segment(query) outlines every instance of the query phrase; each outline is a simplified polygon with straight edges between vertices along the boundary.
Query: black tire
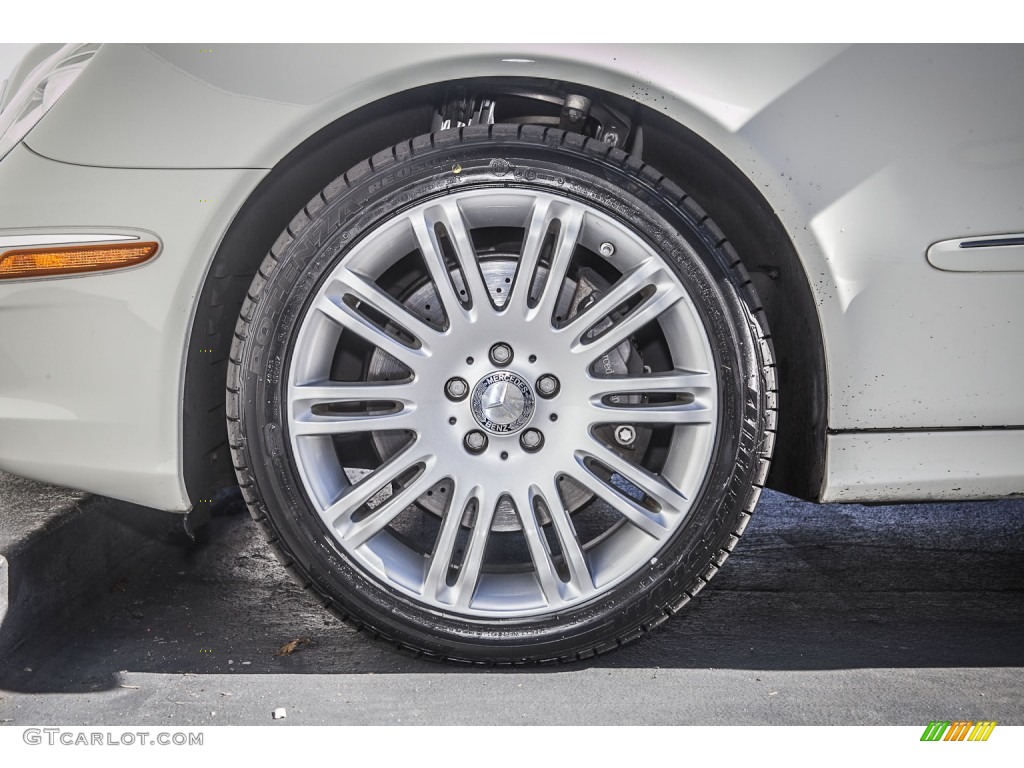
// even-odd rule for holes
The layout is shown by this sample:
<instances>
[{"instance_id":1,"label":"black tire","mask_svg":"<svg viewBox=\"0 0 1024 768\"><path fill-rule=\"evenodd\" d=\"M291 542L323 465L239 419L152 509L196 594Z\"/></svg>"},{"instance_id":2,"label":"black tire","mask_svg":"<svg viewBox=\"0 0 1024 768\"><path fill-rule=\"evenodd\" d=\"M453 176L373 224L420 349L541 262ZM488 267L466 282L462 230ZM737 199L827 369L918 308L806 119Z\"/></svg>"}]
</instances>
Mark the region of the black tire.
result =
<instances>
[{"instance_id":1,"label":"black tire","mask_svg":"<svg viewBox=\"0 0 1024 768\"><path fill-rule=\"evenodd\" d=\"M352 168L310 201L279 237L252 284L238 320L228 373L227 404L229 439L239 482L251 512L288 571L329 609L349 623L399 647L440 659L499 664L578 660L613 649L638 638L681 609L717 571L737 543L752 514L768 471L776 420L776 381L773 355L763 311L742 262L724 234L681 189L633 156L583 136L535 126L493 125L438 132L402 143ZM372 578L336 543L314 511L299 480L282 416L290 349L306 305L325 276L364 232L413 202L475 185L524 185L582 199L640 230L687 286L708 329L719 378L719 420L713 458L690 514L655 559L609 592L573 609L533 618L483 620L430 609Z\"/></svg>"}]
</instances>

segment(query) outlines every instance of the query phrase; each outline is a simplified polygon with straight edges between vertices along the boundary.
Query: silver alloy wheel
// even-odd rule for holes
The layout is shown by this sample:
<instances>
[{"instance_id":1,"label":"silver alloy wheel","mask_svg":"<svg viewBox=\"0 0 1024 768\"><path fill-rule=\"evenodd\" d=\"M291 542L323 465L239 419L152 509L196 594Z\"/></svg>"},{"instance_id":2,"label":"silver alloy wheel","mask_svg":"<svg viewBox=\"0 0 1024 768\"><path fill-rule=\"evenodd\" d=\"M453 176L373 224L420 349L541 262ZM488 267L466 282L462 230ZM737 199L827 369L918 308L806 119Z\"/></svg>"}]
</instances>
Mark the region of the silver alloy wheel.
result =
<instances>
[{"instance_id":1,"label":"silver alloy wheel","mask_svg":"<svg viewBox=\"0 0 1024 768\"><path fill-rule=\"evenodd\" d=\"M553 613L605 593L657 556L685 520L710 465L718 421L716 369L705 327L679 277L638 233L587 203L528 188L477 188L429 200L381 224L355 245L321 284L301 323L288 368L288 436L304 489L328 531L355 562L378 581L437 611L477 617L524 617ZM374 363L356 381L333 378L340 349L355 337L375 346ZM617 277L596 288L568 278L570 264L581 251L599 257ZM495 226L523 231L520 249L514 253L480 253L473 235ZM417 302L387 284L411 253L418 256L430 279L416 288ZM380 454L377 467L361 467L335 448L335 439L366 433ZM632 338L653 327L670 361L649 373ZM525 543L526 557L502 556L499 543L512 534ZM667 430L669 436L652 467L646 444ZM602 526L581 525L581 510L594 508L605 517ZM614 435L625 424L636 438L625 447ZM413 516L425 545L409 534Z\"/></svg>"}]
</instances>

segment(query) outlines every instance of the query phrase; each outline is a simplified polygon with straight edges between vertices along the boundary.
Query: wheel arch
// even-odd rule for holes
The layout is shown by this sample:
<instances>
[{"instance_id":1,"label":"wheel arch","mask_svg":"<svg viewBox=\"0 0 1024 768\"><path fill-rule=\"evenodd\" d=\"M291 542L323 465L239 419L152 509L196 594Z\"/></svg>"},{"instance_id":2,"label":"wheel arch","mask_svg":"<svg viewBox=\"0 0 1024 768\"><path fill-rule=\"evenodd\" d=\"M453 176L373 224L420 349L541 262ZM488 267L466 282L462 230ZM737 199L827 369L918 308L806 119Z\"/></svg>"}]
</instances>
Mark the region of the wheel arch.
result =
<instances>
[{"instance_id":1,"label":"wheel arch","mask_svg":"<svg viewBox=\"0 0 1024 768\"><path fill-rule=\"evenodd\" d=\"M186 490L192 503L236 482L226 438L224 389L229 350L237 316L252 278L276 238L298 211L339 173L375 153L429 129L436 108L453 82L441 82L394 94L350 112L312 134L286 154L262 180L233 217L212 260L196 303L185 362L182 420L182 460ZM827 390L824 348L817 310L806 275L792 240L767 200L750 180L720 151L693 130L639 102L580 85L547 81L547 85L584 90L630 110L643 129L643 159L684 188L730 236L763 301L776 352L780 395L777 441L768 486L807 499L819 499L824 475ZM486 87L492 94L527 80L485 78L458 81L459 86ZM214 355L199 353L204 349L215 349Z\"/></svg>"}]
</instances>

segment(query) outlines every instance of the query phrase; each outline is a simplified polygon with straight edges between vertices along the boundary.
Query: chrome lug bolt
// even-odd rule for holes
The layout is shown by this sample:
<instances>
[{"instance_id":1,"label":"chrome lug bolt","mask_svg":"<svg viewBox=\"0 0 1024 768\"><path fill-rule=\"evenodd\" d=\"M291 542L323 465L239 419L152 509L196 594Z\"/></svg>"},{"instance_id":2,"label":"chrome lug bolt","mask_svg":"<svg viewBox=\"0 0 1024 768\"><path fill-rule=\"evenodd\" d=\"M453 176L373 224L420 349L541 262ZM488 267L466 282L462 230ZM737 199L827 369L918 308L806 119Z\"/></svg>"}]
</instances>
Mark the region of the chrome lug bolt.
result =
<instances>
[{"instance_id":1,"label":"chrome lug bolt","mask_svg":"<svg viewBox=\"0 0 1024 768\"><path fill-rule=\"evenodd\" d=\"M458 377L453 377L446 382L445 391L448 398L454 401L459 401L465 398L468 393L469 389L467 382L463 379Z\"/></svg>"},{"instance_id":2,"label":"chrome lug bolt","mask_svg":"<svg viewBox=\"0 0 1024 768\"><path fill-rule=\"evenodd\" d=\"M623 446L627 446L632 445L636 437L635 429L629 425L621 425L615 428L614 435L617 443Z\"/></svg>"},{"instance_id":3,"label":"chrome lug bolt","mask_svg":"<svg viewBox=\"0 0 1024 768\"><path fill-rule=\"evenodd\" d=\"M534 452L538 450L543 446L544 440L543 434L538 429L527 429L521 434L520 443L523 449L529 452Z\"/></svg>"},{"instance_id":4,"label":"chrome lug bolt","mask_svg":"<svg viewBox=\"0 0 1024 768\"><path fill-rule=\"evenodd\" d=\"M497 366L504 366L511 362L513 355L513 350L508 344L502 343L496 343L491 347L489 355L492 363Z\"/></svg>"},{"instance_id":5,"label":"chrome lug bolt","mask_svg":"<svg viewBox=\"0 0 1024 768\"><path fill-rule=\"evenodd\" d=\"M487 436L482 432L478 430L474 430L467 433L464 439L465 446L468 451L475 454L480 453L487 448L488 441Z\"/></svg>"},{"instance_id":6,"label":"chrome lug bolt","mask_svg":"<svg viewBox=\"0 0 1024 768\"><path fill-rule=\"evenodd\" d=\"M614 245L610 242L605 242L600 245L599 249L600 255L606 258L611 257L615 253L615 249Z\"/></svg>"},{"instance_id":7,"label":"chrome lug bolt","mask_svg":"<svg viewBox=\"0 0 1024 768\"><path fill-rule=\"evenodd\" d=\"M539 395L545 398L549 398L553 397L558 393L560 386L557 378L549 374L544 374L536 381L536 389Z\"/></svg>"}]
</instances>

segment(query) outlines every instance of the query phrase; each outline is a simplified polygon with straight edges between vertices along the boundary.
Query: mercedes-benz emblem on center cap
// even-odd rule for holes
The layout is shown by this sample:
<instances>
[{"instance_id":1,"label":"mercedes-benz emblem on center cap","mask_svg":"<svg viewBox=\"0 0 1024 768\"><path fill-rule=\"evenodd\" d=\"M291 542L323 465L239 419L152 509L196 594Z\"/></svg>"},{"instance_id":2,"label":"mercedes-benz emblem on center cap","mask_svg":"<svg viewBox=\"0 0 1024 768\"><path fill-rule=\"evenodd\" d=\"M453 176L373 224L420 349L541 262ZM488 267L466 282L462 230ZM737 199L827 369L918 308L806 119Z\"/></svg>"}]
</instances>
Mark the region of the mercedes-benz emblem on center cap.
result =
<instances>
[{"instance_id":1,"label":"mercedes-benz emblem on center cap","mask_svg":"<svg viewBox=\"0 0 1024 768\"><path fill-rule=\"evenodd\" d=\"M535 409L535 396L528 382L522 377L510 371L496 371L482 378L475 386L472 395L471 406L474 417L481 427L494 434L507 434L516 432L528 423L532 417Z\"/></svg>"}]
</instances>

